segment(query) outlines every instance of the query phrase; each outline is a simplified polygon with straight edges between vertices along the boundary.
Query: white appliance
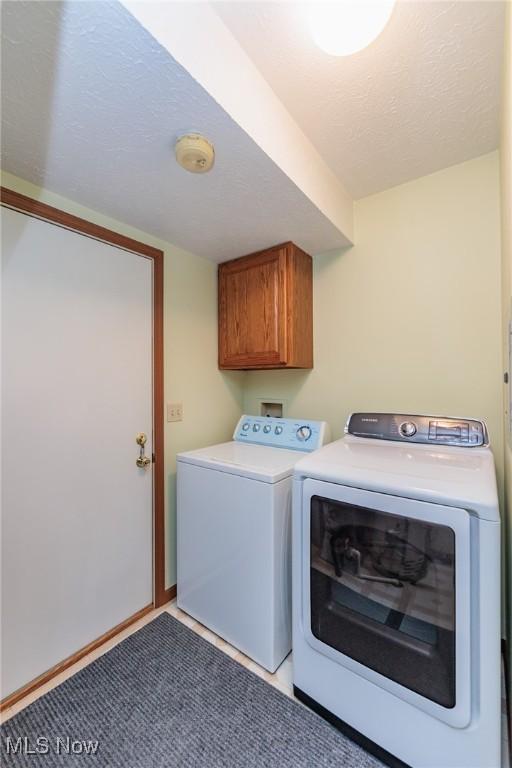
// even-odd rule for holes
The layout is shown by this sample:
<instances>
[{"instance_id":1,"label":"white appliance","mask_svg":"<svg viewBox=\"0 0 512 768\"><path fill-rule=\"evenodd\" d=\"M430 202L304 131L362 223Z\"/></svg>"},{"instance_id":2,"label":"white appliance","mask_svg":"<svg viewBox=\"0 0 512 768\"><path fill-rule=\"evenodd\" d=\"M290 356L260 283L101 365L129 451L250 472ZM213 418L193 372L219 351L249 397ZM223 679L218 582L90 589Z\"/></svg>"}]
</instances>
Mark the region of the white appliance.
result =
<instances>
[{"instance_id":1,"label":"white appliance","mask_svg":"<svg viewBox=\"0 0 512 768\"><path fill-rule=\"evenodd\" d=\"M389 765L419 768L500 768L500 526L494 464L484 423L475 420L389 414L352 414L345 429L348 435L300 461L295 467L293 513L293 627L294 683L296 695Z\"/></svg>"},{"instance_id":2,"label":"white appliance","mask_svg":"<svg viewBox=\"0 0 512 768\"><path fill-rule=\"evenodd\" d=\"M293 466L301 457L321 446L327 438L325 422L292 419L244 416L238 422L231 442L179 454L177 458L177 540L178 548L177 597L178 606L272 673L291 650L291 507Z\"/></svg>"}]
</instances>

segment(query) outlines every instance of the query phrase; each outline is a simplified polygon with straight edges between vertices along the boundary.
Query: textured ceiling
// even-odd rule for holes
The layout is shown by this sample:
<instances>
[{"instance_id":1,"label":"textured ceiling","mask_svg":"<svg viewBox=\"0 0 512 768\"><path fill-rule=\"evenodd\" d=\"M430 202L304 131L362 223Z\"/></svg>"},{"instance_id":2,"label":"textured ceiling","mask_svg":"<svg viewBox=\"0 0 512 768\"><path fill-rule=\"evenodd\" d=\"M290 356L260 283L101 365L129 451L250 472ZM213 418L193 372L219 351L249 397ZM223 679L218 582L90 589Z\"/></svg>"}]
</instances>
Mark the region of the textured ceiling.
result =
<instances>
[{"instance_id":1,"label":"textured ceiling","mask_svg":"<svg viewBox=\"0 0 512 768\"><path fill-rule=\"evenodd\" d=\"M500 72L504 23L504 2L399 1L385 30L368 48L349 57L331 57L316 48L311 39L304 18L303 5L295 2L224 2L214 2L214 7L290 112L354 197L358 198L493 150L498 146L499 122Z\"/></svg>"},{"instance_id":2,"label":"textured ceiling","mask_svg":"<svg viewBox=\"0 0 512 768\"><path fill-rule=\"evenodd\" d=\"M2 168L16 175L217 262L290 239L311 253L345 245L346 240L313 204L174 59L118 3L102 2L2 2ZM177 136L189 130L203 131L216 144L215 170L204 176L188 174L175 164L172 147Z\"/></svg>"}]
</instances>

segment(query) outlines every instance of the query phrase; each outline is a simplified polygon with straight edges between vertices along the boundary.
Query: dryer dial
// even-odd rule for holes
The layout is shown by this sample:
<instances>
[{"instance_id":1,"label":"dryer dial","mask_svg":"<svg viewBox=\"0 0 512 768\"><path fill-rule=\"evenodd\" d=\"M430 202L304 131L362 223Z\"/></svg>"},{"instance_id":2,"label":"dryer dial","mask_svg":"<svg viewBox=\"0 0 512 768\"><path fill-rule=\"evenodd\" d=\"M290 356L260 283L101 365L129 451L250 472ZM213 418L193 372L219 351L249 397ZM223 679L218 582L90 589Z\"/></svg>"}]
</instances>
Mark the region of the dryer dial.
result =
<instances>
[{"instance_id":1,"label":"dryer dial","mask_svg":"<svg viewBox=\"0 0 512 768\"><path fill-rule=\"evenodd\" d=\"M416 425L412 422L403 422L400 426L399 430L401 435L404 437L412 437L416 434L417 430Z\"/></svg>"}]
</instances>

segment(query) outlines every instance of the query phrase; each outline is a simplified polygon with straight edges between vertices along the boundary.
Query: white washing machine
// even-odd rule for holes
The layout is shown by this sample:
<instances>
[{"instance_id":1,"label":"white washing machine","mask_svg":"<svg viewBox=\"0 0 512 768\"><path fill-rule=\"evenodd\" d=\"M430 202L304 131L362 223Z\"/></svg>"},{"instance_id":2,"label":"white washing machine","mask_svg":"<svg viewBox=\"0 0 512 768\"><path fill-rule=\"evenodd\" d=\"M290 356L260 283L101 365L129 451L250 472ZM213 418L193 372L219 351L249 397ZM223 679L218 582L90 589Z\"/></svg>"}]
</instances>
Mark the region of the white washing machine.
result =
<instances>
[{"instance_id":1,"label":"white washing machine","mask_svg":"<svg viewBox=\"0 0 512 768\"><path fill-rule=\"evenodd\" d=\"M234 432L233 441L179 454L177 458L177 605L272 673L291 650L291 508L293 467L301 457L321 446L326 441L327 433L325 422L292 419L242 416Z\"/></svg>"},{"instance_id":2,"label":"white washing machine","mask_svg":"<svg viewBox=\"0 0 512 768\"><path fill-rule=\"evenodd\" d=\"M494 463L484 423L476 420L404 415L367 413L351 415L344 437L299 462L295 468L293 512L293 626L294 682L296 695L388 764L418 768L500 768L500 527Z\"/></svg>"}]
</instances>

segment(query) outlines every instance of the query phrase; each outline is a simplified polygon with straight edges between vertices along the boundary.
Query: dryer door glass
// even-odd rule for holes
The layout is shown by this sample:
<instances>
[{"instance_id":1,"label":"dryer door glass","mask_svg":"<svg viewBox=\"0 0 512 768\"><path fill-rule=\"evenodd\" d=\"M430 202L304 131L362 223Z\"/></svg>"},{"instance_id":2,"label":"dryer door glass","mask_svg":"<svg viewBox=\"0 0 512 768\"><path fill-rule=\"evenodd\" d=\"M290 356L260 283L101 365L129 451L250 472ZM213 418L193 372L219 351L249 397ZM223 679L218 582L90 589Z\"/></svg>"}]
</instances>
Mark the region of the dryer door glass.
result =
<instances>
[{"instance_id":1,"label":"dryer door glass","mask_svg":"<svg viewBox=\"0 0 512 768\"><path fill-rule=\"evenodd\" d=\"M448 708L455 707L455 533L450 527L314 496L311 500L311 632L322 642L396 682Z\"/></svg>"}]
</instances>

